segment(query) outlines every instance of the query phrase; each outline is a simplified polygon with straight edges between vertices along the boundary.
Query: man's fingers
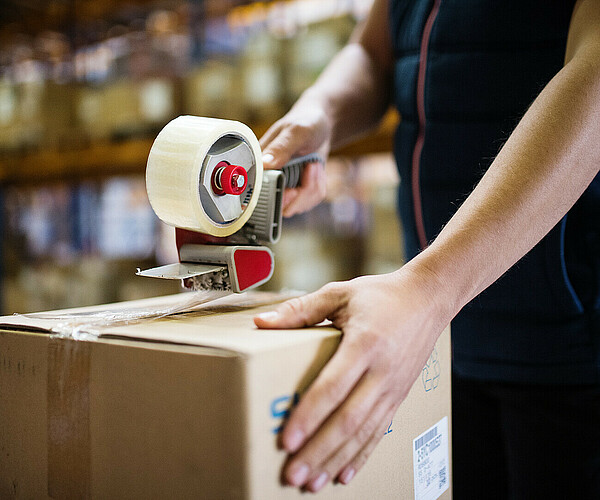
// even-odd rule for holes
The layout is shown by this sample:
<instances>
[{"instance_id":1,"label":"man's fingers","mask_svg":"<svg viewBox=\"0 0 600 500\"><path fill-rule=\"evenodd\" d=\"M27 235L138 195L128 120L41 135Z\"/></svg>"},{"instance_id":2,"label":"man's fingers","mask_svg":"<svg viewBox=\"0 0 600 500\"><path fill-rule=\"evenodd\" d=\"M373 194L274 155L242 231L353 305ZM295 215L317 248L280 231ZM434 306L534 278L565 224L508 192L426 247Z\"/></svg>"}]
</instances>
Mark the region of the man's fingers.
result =
<instances>
[{"instance_id":1,"label":"man's fingers","mask_svg":"<svg viewBox=\"0 0 600 500\"><path fill-rule=\"evenodd\" d=\"M305 480L318 482L324 471L330 479L337 476L341 468L347 464L370 438L388 408L378 403L380 394L378 381L367 373L359 381L345 400L335 391L338 387L330 386L328 395L321 392L322 388L315 388L315 397L330 396L335 400L329 402L334 408L341 403L332 414L326 414L329 409L323 402L321 414L315 414L314 402L311 407L312 412L305 422L304 432L310 434L315 423L314 419L323 420L323 415L328 418L311 437L306 444L289 463L285 472L285 478L291 485L300 486L296 470L306 470L310 471ZM285 429L284 433L298 423L291 420L305 417L295 413ZM296 410L303 411L299 406ZM285 442L285 433L282 438Z\"/></svg>"},{"instance_id":2,"label":"man's fingers","mask_svg":"<svg viewBox=\"0 0 600 500\"><path fill-rule=\"evenodd\" d=\"M386 417L371 438L356 455L339 473L337 477L337 480L344 485L350 482L364 465L378 444L385 435L392 422L396 407L388 413Z\"/></svg>"},{"instance_id":3,"label":"man's fingers","mask_svg":"<svg viewBox=\"0 0 600 500\"><path fill-rule=\"evenodd\" d=\"M368 412L369 405L373 404L379 395L375 387L370 387L370 391L366 390L370 383L363 385L360 381L365 372L370 359L360 349L358 344L342 343L337 351L302 397L297 407L293 409L289 419L285 425L281 437L283 448L290 453L294 453L307 442L348 397L350 393L354 394L358 391L360 398L351 398L351 402L346 402L345 407L349 410L343 413L344 419L340 429L334 429L344 435L352 427L358 425ZM322 445L324 449L328 449L332 446L330 441ZM357 389L359 385L363 390Z\"/></svg>"},{"instance_id":4,"label":"man's fingers","mask_svg":"<svg viewBox=\"0 0 600 500\"><path fill-rule=\"evenodd\" d=\"M259 144L262 150L264 151L272 140L280 133L282 126L282 121L277 121L269 128L259 140Z\"/></svg>"},{"instance_id":5,"label":"man's fingers","mask_svg":"<svg viewBox=\"0 0 600 500\"><path fill-rule=\"evenodd\" d=\"M294 154L301 154L306 141L305 134L294 134L289 128L285 128L277 133L270 141L263 151L263 165L265 169L281 168L285 163L289 161Z\"/></svg>"},{"instance_id":6,"label":"man's fingers","mask_svg":"<svg viewBox=\"0 0 600 500\"><path fill-rule=\"evenodd\" d=\"M293 196L287 200L283 207L283 216L289 217L298 213L303 212L313 207L324 199L326 192L326 181L324 173L324 166L320 163L309 163L304 169L301 180L301 185Z\"/></svg>"},{"instance_id":7,"label":"man's fingers","mask_svg":"<svg viewBox=\"0 0 600 500\"><path fill-rule=\"evenodd\" d=\"M353 478L380 441L385 435L390 425L394 413L391 409L390 402L382 399L373 410L360 428L344 445L310 476L306 484L306 490L317 493L324 485L323 480L324 475L330 480L336 480L343 484L348 484Z\"/></svg>"},{"instance_id":8,"label":"man's fingers","mask_svg":"<svg viewBox=\"0 0 600 500\"><path fill-rule=\"evenodd\" d=\"M282 212L283 216L287 216L286 212L286 208L296 199L299 193L300 188L288 188L284 190L282 204L283 211Z\"/></svg>"},{"instance_id":9,"label":"man's fingers","mask_svg":"<svg viewBox=\"0 0 600 500\"><path fill-rule=\"evenodd\" d=\"M300 297L289 300L278 306L275 310L259 314L254 319L255 324L260 328L270 328L274 329L297 328L314 325L319 323L328 318L338 310L343 303L343 292L337 290L336 285L330 283L316 292Z\"/></svg>"}]
</instances>

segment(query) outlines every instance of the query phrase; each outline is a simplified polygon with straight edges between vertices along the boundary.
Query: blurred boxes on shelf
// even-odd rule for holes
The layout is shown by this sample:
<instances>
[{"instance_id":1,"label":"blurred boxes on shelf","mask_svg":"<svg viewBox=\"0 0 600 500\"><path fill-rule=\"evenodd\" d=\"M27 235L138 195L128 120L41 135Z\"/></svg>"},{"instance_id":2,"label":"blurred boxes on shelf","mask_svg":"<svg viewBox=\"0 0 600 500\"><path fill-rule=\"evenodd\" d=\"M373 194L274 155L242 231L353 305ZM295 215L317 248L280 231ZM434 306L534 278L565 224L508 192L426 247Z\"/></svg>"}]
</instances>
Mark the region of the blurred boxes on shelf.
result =
<instances>
[{"instance_id":1,"label":"blurred boxes on shelf","mask_svg":"<svg viewBox=\"0 0 600 500\"><path fill-rule=\"evenodd\" d=\"M151 136L167 122L175 116L177 107L176 103L179 96L179 89L174 80L167 78L153 78L140 81L121 80L96 87L80 87L77 98L76 112L80 126L89 138L96 140L121 140L130 138Z\"/></svg>"},{"instance_id":2,"label":"blurred boxes on shelf","mask_svg":"<svg viewBox=\"0 0 600 500\"><path fill-rule=\"evenodd\" d=\"M8 236L7 243L18 248L20 257L36 259L48 257L58 261L66 262L80 254L99 254L106 258L151 258L156 243L155 238L159 222L148 202L144 179L140 176L126 177L113 177L100 182L62 183L42 187L28 188L9 187L5 193Z\"/></svg>"},{"instance_id":3,"label":"blurred boxes on shelf","mask_svg":"<svg viewBox=\"0 0 600 500\"><path fill-rule=\"evenodd\" d=\"M56 83L52 81L45 81L43 87L43 93L39 103L40 107L39 119L43 130L41 145L45 148L72 149L76 149L81 146L84 141L83 135L77 125L75 111L77 88L76 83Z\"/></svg>"},{"instance_id":4,"label":"blurred boxes on shelf","mask_svg":"<svg viewBox=\"0 0 600 500\"><path fill-rule=\"evenodd\" d=\"M60 308L153 297L181 291L180 283L163 280L148 280L140 284L140 278L135 275L136 264L145 267L156 264L151 260L110 260L97 256L82 256L70 263L58 263L47 260L36 262L21 263L18 268L4 277L2 286L3 306L4 311L15 313L26 313L53 308Z\"/></svg>"},{"instance_id":5,"label":"blurred boxes on shelf","mask_svg":"<svg viewBox=\"0 0 600 500\"><path fill-rule=\"evenodd\" d=\"M297 290L314 291L330 281L340 281L350 279L361 274L363 254L362 250L363 242L361 238L356 236L325 236L314 223L314 219L297 222L285 229L282 238L273 248L275 252L275 269L272 279L262 288L271 290L292 289Z\"/></svg>"},{"instance_id":6,"label":"blurred boxes on shelf","mask_svg":"<svg viewBox=\"0 0 600 500\"><path fill-rule=\"evenodd\" d=\"M295 330L261 331L253 326L252 317L287 296L259 293L223 298L183 314L135 323L133 319L146 313L174 310L189 302L191 294L51 314L0 318L0 344L2 380L0 391L0 497L35 498L120 498L285 499L304 498L302 491L280 485L281 469L287 457L277 446L277 436L287 415L339 345L340 332L327 326ZM321 495L330 499L451 498L450 347L449 334L446 330L366 465L348 486L327 485ZM93 322L105 317L117 322L96 330ZM49 335L49 328L60 326L61 335ZM95 329L99 337L84 334Z\"/></svg>"},{"instance_id":7,"label":"blurred boxes on shelf","mask_svg":"<svg viewBox=\"0 0 600 500\"><path fill-rule=\"evenodd\" d=\"M141 81L122 80L98 86L90 86L74 83L55 83L50 81L19 85L0 84L0 110L6 109L6 115L0 123L0 150L15 152L43 149L56 150L70 150L81 149L93 141L126 138L152 135L159 128L176 115L176 104L180 91L174 81L168 78L154 78Z\"/></svg>"},{"instance_id":8,"label":"blurred boxes on shelf","mask_svg":"<svg viewBox=\"0 0 600 500\"><path fill-rule=\"evenodd\" d=\"M113 137L121 136L125 137L139 134L142 122L139 103L140 101L139 86L135 81L123 80L106 85L102 93L102 102L101 115L98 117L100 122L106 122L106 128Z\"/></svg>"},{"instance_id":9,"label":"blurred boxes on shelf","mask_svg":"<svg viewBox=\"0 0 600 500\"><path fill-rule=\"evenodd\" d=\"M43 126L42 105L44 98L44 85L36 81L24 82L16 84L5 78L0 85L0 107L2 111L0 121L0 150L9 152L38 147L42 143L44 130Z\"/></svg>"},{"instance_id":10,"label":"blurred boxes on shelf","mask_svg":"<svg viewBox=\"0 0 600 500\"><path fill-rule=\"evenodd\" d=\"M184 114L229 119L246 122L244 103L242 97L242 86L239 68L232 62L224 60L211 60L190 71L184 80L183 88L184 104Z\"/></svg>"},{"instance_id":11,"label":"blurred boxes on shelf","mask_svg":"<svg viewBox=\"0 0 600 500\"><path fill-rule=\"evenodd\" d=\"M247 41L239 57L239 64L241 72L243 102L247 118L250 123L272 123L283 115L286 109L283 99L285 92L285 84L282 73L286 70L282 64L281 43L278 39L266 32L260 31L252 35Z\"/></svg>"},{"instance_id":12,"label":"blurred boxes on shelf","mask_svg":"<svg viewBox=\"0 0 600 500\"><path fill-rule=\"evenodd\" d=\"M280 118L304 89L314 82L319 73L349 38L359 16L364 16L365 4L371 2L301 1L267 4L263 2L213 4L203 7L191 2L177 0L169 4L117 9L113 20L95 24L83 20L78 35L83 39L75 45L65 33L49 30L35 36L9 36L0 51L0 137L0 152L25 152L42 148L65 150L81 149L93 141L150 136L172 118L182 113L228 118L263 127Z\"/></svg>"},{"instance_id":13,"label":"blurred boxes on shelf","mask_svg":"<svg viewBox=\"0 0 600 500\"><path fill-rule=\"evenodd\" d=\"M110 137L111 129L111 124L109 116L113 113L109 108L105 109L104 92L102 88L93 86L80 86L77 91L76 102L76 113L78 124L85 132L92 141L106 140Z\"/></svg>"},{"instance_id":14,"label":"blurred boxes on shelf","mask_svg":"<svg viewBox=\"0 0 600 500\"><path fill-rule=\"evenodd\" d=\"M179 283L169 283L164 280L142 280L134 274L137 266L155 265L157 256L165 253L164 246L175 248L174 235L164 231L164 224L158 220L148 203L143 176L129 177L114 177L101 182L62 183L45 187L28 188L8 187L5 192L6 224L3 245L4 274L2 282L3 310L9 313L58 308L145 297L175 292L179 289ZM173 254L165 257L172 260Z\"/></svg>"},{"instance_id":15,"label":"blurred boxes on shelf","mask_svg":"<svg viewBox=\"0 0 600 500\"><path fill-rule=\"evenodd\" d=\"M365 239L365 261L363 269L364 274L381 274L397 270L404 262L403 240L397 208L397 187L393 185L381 185L375 187L370 198L370 220L369 231Z\"/></svg>"},{"instance_id":16,"label":"blurred boxes on shelf","mask_svg":"<svg viewBox=\"0 0 600 500\"><path fill-rule=\"evenodd\" d=\"M401 180L398 174L396 165L391 154L380 153L366 156L357 159L360 171L358 183L361 187L360 197L368 204L368 228L365 240L363 274L380 274L396 270L405 262L404 245L400 221L398 213L398 187Z\"/></svg>"},{"instance_id":17,"label":"blurred boxes on shelf","mask_svg":"<svg viewBox=\"0 0 600 500\"><path fill-rule=\"evenodd\" d=\"M394 162L390 154L379 154L351 159L339 157L330 158L326 167L327 196L324 202L306 213L284 220L284 227L281 240L273 247L276 259L275 271L272 280L265 286L271 290L286 288L312 291L330 281L347 280L363 274L378 274L397 270L404 262L404 256L400 223L397 213L397 194L399 179Z\"/></svg>"},{"instance_id":18,"label":"blurred boxes on shelf","mask_svg":"<svg viewBox=\"0 0 600 500\"><path fill-rule=\"evenodd\" d=\"M356 20L350 16L346 15L311 24L300 30L284 45L285 51L282 60L282 64L286 72L286 89L288 103L294 102L306 88L312 85L322 71L334 56L341 50L348 40L356 24Z\"/></svg>"}]
</instances>

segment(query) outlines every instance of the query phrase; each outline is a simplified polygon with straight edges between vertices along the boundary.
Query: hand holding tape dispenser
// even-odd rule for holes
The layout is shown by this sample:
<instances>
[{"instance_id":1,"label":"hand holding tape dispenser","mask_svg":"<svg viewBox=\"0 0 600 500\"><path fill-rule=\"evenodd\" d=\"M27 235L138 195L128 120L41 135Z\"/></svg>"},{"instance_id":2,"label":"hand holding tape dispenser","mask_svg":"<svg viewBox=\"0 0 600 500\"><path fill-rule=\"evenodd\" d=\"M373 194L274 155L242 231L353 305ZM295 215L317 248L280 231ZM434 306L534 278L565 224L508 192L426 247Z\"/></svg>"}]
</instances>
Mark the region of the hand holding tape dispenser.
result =
<instances>
[{"instance_id":1,"label":"hand holding tape dispenser","mask_svg":"<svg viewBox=\"0 0 600 500\"><path fill-rule=\"evenodd\" d=\"M262 155L258 141L251 129L240 122L204 117L180 116L166 125L157 136L149 154L146 171L146 187L150 203L157 216L164 222L176 228L176 241L180 262L137 272L141 276L182 280L186 287L196 290L216 290L240 293L265 283L271 278L274 268L274 254L266 245L279 241L282 223L282 198L285 187L298 187L304 166L309 163L323 161L317 153L292 159L280 170L263 170Z\"/></svg>"}]
</instances>

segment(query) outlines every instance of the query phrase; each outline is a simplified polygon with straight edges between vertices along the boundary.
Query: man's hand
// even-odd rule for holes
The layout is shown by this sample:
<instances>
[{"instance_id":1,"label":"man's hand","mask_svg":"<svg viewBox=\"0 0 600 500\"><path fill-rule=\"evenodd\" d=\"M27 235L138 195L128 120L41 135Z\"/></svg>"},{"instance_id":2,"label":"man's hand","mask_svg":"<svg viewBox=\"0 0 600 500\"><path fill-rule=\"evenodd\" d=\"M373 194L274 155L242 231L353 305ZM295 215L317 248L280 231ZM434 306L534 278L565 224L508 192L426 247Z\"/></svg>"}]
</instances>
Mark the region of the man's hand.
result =
<instances>
[{"instance_id":1,"label":"man's hand","mask_svg":"<svg viewBox=\"0 0 600 500\"><path fill-rule=\"evenodd\" d=\"M254 323L261 328L293 328L314 325L328 318L344 334L337 351L294 409L281 435L281 445L291 455L284 469L284 479L290 485L316 492L332 479L347 484L363 465L383 435L397 408L406 396L429 356L439 335L450 320L449 314L432 299L440 294L434 277L408 266L388 275L362 277L346 282L329 284L314 293L285 302L274 311L257 316Z\"/></svg>"},{"instance_id":2,"label":"man's hand","mask_svg":"<svg viewBox=\"0 0 600 500\"><path fill-rule=\"evenodd\" d=\"M329 153L331 140L331 125L323 110L318 106L305 100L303 104L297 103L289 113L272 125L261 139L260 144L263 151L263 164L265 169L275 169L280 168L293 157L318 152L325 161ZM283 215L287 217L306 211L314 207L324 199L326 193L324 165L320 163L312 163L305 166L299 187L285 190L283 200Z\"/></svg>"}]
</instances>

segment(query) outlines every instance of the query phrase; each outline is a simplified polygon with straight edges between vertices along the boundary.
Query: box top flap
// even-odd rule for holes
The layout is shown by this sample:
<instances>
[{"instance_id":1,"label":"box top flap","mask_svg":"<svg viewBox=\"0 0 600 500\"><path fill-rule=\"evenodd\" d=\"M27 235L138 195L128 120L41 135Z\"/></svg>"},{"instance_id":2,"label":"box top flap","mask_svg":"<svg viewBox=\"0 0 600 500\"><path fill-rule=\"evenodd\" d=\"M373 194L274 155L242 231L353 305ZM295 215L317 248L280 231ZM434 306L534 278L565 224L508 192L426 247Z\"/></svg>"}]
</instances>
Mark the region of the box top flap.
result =
<instances>
[{"instance_id":1,"label":"box top flap","mask_svg":"<svg viewBox=\"0 0 600 500\"><path fill-rule=\"evenodd\" d=\"M216 297L209 292L195 292L106 305L22 315L0 317L0 329L18 331L53 334L80 340L92 340L96 338L116 338L220 348L244 354L283 348L315 339L340 335L334 327L321 325L317 327L294 330L260 330L254 326L253 317L259 312L271 310L275 304L298 294L285 293L252 292Z\"/></svg>"}]
</instances>

